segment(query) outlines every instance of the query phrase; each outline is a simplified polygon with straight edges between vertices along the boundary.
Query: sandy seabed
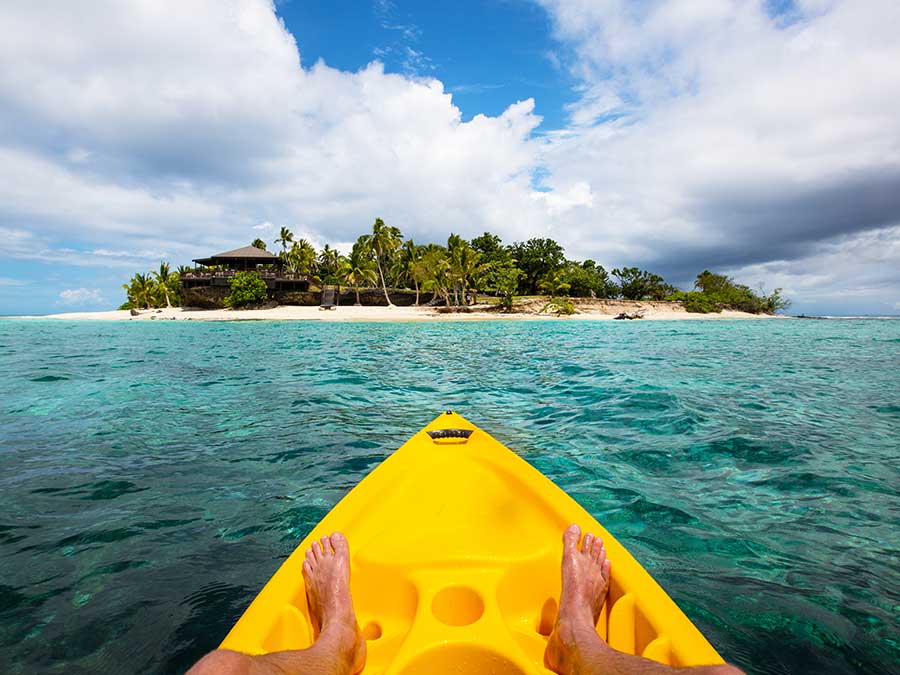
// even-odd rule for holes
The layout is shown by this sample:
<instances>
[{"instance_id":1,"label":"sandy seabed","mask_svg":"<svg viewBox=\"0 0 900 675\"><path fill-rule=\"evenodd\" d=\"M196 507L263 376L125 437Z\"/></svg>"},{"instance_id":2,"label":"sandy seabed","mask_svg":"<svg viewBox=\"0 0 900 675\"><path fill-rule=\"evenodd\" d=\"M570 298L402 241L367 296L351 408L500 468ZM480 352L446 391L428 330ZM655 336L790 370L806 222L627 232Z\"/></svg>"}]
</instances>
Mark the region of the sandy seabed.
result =
<instances>
[{"instance_id":1,"label":"sandy seabed","mask_svg":"<svg viewBox=\"0 0 900 675\"><path fill-rule=\"evenodd\" d=\"M781 316L761 315L727 310L717 314L699 314L686 312L680 303L664 302L591 301L576 301L577 313L568 317L539 312L542 302L533 302L523 307L521 312L503 313L486 305L471 306L468 311L443 313L432 307L341 306L330 310L305 306L280 306L268 309L250 309L246 310L173 308L142 310L135 316L127 310L64 313L30 318L121 321L166 320L224 321L245 320L369 321L373 322L416 321L529 320L533 321L612 320L621 313L633 314L642 311L644 320L689 320L786 318Z\"/></svg>"}]
</instances>

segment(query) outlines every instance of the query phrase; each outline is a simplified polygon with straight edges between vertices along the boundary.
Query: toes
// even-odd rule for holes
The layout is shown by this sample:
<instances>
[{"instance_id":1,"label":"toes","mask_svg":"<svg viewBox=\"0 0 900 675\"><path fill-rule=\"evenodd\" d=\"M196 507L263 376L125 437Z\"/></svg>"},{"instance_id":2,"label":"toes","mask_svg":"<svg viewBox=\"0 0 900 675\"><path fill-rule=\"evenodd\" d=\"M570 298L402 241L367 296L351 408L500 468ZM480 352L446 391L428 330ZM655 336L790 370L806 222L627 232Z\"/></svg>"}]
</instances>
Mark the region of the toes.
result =
<instances>
[{"instance_id":1,"label":"toes","mask_svg":"<svg viewBox=\"0 0 900 675\"><path fill-rule=\"evenodd\" d=\"M316 561L315 555L311 549L307 549L305 556L305 562L308 562L310 565L312 567Z\"/></svg>"},{"instance_id":2,"label":"toes","mask_svg":"<svg viewBox=\"0 0 900 675\"><path fill-rule=\"evenodd\" d=\"M610 576L611 568L611 564L608 559L604 559L602 563L602 574L605 580L609 580Z\"/></svg>"},{"instance_id":3,"label":"toes","mask_svg":"<svg viewBox=\"0 0 900 675\"><path fill-rule=\"evenodd\" d=\"M349 546L347 540L343 534L339 532L334 532L330 537L330 542L336 555L348 558L349 556Z\"/></svg>"},{"instance_id":4,"label":"toes","mask_svg":"<svg viewBox=\"0 0 900 675\"><path fill-rule=\"evenodd\" d=\"M323 555L328 556L333 555L334 552L329 538L328 536L323 536L320 540Z\"/></svg>"},{"instance_id":5,"label":"toes","mask_svg":"<svg viewBox=\"0 0 900 675\"><path fill-rule=\"evenodd\" d=\"M304 561L302 566L302 570L304 577L309 577L312 572L312 565L308 559Z\"/></svg>"},{"instance_id":6,"label":"toes","mask_svg":"<svg viewBox=\"0 0 900 675\"><path fill-rule=\"evenodd\" d=\"M584 537L582 544L582 552L588 554L591 552L592 545L594 540L594 535L591 533L586 533Z\"/></svg>"},{"instance_id":7,"label":"toes","mask_svg":"<svg viewBox=\"0 0 900 675\"><path fill-rule=\"evenodd\" d=\"M576 524L571 524L565 531L563 536L564 550L566 552L572 552L577 551L577 545L581 535L580 527Z\"/></svg>"},{"instance_id":8,"label":"toes","mask_svg":"<svg viewBox=\"0 0 900 675\"><path fill-rule=\"evenodd\" d=\"M319 541L314 541L311 548L315 559L317 561L323 557L323 552L320 545Z\"/></svg>"},{"instance_id":9,"label":"toes","mask_svg":"<svg viewBox=\"0 0 900 675\"><path fill-rule=\"evenodd\" d=\"M603 549L603 543L601 538L598 537L594 539L591 551L592 556L595 560L599 557L600 553Z\"/></svg>"}]
</instances>

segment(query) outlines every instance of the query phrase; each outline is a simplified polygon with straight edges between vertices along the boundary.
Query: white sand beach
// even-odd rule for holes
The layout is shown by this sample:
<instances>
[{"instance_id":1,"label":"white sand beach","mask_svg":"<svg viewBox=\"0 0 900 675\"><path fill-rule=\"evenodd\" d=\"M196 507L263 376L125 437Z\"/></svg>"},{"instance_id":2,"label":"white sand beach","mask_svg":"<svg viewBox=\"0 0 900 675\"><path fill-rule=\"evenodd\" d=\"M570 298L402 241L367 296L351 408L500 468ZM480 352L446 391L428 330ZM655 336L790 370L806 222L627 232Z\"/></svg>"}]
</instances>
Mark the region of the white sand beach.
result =
<instances>
[{"instance_id":1,"label":"white sand beach","mask_svg":"<svg viewBox=\"0 0 900 675\"><path fill-rule=\"evenodd\" d=\"M529 320L533 321L612 320L623 312L628 314L643 313L643 320L699 320L788 318L780 315L760 315L727 310L720 313L700 314L686 312L680 302L646 301L637 302L619 301L575 300L576 314L569 316L559 316L549 313L540 313L544 300L526 301L516 312L504 313L488 305L476 305L459 312L441 312L440 308L424 307L344 306L326 310L313 306L280 306L268 309L250 309L246 310L171 308L142 310L135 316L127 310L92 312L75 312L22 318L117 321L173 320L214 321L261 320L291 321L296 320L337 322L342 321L380 322L403 321Z\"/></svg>"}]
</instances>

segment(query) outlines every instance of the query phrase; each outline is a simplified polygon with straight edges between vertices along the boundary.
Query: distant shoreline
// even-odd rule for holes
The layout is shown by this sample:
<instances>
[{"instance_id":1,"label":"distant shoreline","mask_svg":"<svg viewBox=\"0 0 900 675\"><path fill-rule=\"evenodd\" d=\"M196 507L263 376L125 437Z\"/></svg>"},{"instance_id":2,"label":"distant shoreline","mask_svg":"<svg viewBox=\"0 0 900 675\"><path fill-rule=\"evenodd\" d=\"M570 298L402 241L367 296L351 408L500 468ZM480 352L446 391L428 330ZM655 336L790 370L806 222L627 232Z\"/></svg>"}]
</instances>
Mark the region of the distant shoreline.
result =
<instances>
[{"instance_id":1,"label":"distant shoreline","mask_svg":"<svg viewBox=\"0 0 900 675\"><path fill-rule=\"evenodd\" d=\"M792 317L781 315L753 314L730 310L710 314L688 313L679 302L653 301L579 300L574 303L578 313L568 316L540 312L543 302L533 302L516 312L504 313L488 305L479 305L466 308L462 311L442 312L440 307L341 306L331 310L325 310L317 307L285 305L264 309L235 310L231 309L199 309L171 308L140 310L136 316L127 310L64 313L40 316L7 317L10 318L70 320L129 321L165 320L194 321L244 321L248 320L354 322L523 320L527 321L580 320L613 320L621 314L634 315L639 314L643 320L787 319Z\"/></svg>"}]
</instances>

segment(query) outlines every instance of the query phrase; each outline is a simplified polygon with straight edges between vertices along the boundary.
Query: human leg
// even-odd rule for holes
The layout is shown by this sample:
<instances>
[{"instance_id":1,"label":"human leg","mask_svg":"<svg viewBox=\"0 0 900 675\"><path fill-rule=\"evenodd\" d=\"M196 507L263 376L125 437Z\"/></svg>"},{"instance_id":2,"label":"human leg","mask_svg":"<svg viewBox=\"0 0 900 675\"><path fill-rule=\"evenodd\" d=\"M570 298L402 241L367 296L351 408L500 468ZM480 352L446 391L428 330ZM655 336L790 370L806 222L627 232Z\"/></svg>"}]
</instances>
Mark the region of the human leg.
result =
<instances>
[{"instance_id":1,"label":"human leg","mask_svg":"<svg viewBox=\"0 0 900 675\"><path fill-rule=\"evenodd\" d=\"M317 636L312 646L302 650L288 650L262 655L252 656L228 650L216 650L206 655L189 671L187 675L210 675L217 673L228 675L286 675L292 673L315 675L351 675L362 670L365 660L365 643L358 627L349 588L349 550L346 538L340 532L316 541L307 553L302 567L311 619Z\"/></svg>"},{"instance_id":2,"label":"human leg","mask_svg":"<svg viewBox=\"0 0 900 675\"><path fill-rule=\"evenodd\" d=\"M596 632L596 624L608 592L611 568L603 542L586 533L579 549L580 528L572 524L563 535L562 586L557 619L545 652L545 665L559 675L597 675L602 674L637 675L669 675L680 670L688 670L697 675L741 675L741 670L729 665L705 666L686 669L676 669L641 657L620 652L609 646Z\"/></svg>"}]
</instances>

